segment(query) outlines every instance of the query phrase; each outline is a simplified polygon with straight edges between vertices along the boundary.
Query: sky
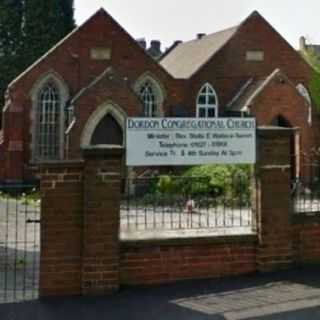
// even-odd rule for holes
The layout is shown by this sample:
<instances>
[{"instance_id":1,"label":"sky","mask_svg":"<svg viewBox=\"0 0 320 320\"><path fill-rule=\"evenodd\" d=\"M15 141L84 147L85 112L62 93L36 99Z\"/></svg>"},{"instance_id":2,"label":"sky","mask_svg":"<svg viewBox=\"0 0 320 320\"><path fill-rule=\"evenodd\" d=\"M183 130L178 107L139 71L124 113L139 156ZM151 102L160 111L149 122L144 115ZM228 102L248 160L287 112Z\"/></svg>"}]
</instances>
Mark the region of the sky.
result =
<instances>
[{"instance_id":1,"label":"sky","mask_svg":"<svg viewBox=\"0 0 320 320\"><path fill-rule=\"evenodd\" d=\"M148 41L154 39L163 42L163 49L170 46L176 40L186 41L195 38L197 33L210 33L237 25L255 10L259 11L273 26L293 47L298 48L299 38L302 34L307 38L307 42L320 43L320 25L319 21L320 5L320 0L199 0L95 0L75 0L75 15L78 26L87 19L97 10L102 7L108 12L135 38L144 38Z\"/></svg>"}]
</instances>

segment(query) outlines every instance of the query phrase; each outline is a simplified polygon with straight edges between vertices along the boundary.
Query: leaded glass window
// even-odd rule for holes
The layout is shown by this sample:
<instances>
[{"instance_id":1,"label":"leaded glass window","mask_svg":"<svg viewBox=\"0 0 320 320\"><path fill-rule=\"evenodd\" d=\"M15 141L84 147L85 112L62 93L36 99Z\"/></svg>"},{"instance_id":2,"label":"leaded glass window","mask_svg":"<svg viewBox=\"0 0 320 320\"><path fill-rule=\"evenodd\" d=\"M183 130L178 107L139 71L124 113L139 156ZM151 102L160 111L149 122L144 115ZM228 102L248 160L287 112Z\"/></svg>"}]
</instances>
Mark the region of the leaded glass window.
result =
<instances>
[{"instance_id":1,"label":"leaded glass window","mask_svg":"<svg viewBox=\"0 0 320 320\"><path fill-rule=\"evenodd\" d=\"M58 89L53 82L49 82L41 89L38 96L37 107L37 121L36 142L37 158L40 160L52 160L59 159L60 153L60 142L61 120L61 100Z\"/></svg>"},{"instance_id":2,"label":"leaded glass window","mask_svg":"<svg viewBox=\"0 0 320 320\"><path fill-rule=\"evenodd\" d=\"M217 106L218 108L218 101L217 96L215 91L211 85L207 83L201 89L198 95L197 100L197 117L204 118L217 117L218 113Z\"/></svg>"},{"instance_id":3,"label":"leaded glass window","mask_svg":"<svg viewBox=\"0 0 320 320\"><path fill-rule=\"evenodd\" d=\"M149 81L147 81L141 86L139 94L140 98L143 103L144 108L143 113L144 111L144 116L149 117L155 117L157 114L158 109L157 102L157 98L154 91L153 87Z\"/></svg>"}]
</instances>

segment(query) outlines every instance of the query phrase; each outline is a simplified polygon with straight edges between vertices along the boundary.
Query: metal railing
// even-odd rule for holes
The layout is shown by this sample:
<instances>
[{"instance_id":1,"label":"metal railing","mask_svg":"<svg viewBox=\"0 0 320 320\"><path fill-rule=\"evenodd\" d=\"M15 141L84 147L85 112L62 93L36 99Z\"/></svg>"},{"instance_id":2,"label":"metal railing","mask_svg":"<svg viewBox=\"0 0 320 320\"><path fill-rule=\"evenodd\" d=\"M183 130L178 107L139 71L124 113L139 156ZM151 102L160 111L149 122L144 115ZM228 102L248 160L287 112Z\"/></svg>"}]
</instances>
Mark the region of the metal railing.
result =
<instances>
[{"instance_id":1,"label":"metal railing","mask_svg":"<svg viewBox=\"0 0 320 320\"><path fill-rule=\"evenodd\" d=\"M126 179L123 183L125 188L121 203L121 231L128 232L193 230L205 229L209 230L226 229L234 229L234 232L244 232L242 228L251 229L253 225L252 210L252 184L251 177L247 174L238 174L215 178L204 177L180 177L164 176L149 178Z\"/></svg>"},{"instance_id":2,"label":"metal railing","mask_svg":"<svg viewBox=\"0 0 320 320\"><path fill-rule=\"evenodd\" d=\"M318 215L320 216L320 179L316 176L311 177L295 179L292 183L291 192L293 204L293 209L295 214Z\"/></svg>"},{"instance_id":3,"label":"metal railing","mask_svg":"<svg viewBox=\"0 0 320 320\"><path fill-rule=\"evenodd\" d=\"M38 284L39 264L40 242L40 202L38 192L38 186L33 184L25 185L0 184L0 303L15 302L38 298Z\"/></svg>"}]
</instances>

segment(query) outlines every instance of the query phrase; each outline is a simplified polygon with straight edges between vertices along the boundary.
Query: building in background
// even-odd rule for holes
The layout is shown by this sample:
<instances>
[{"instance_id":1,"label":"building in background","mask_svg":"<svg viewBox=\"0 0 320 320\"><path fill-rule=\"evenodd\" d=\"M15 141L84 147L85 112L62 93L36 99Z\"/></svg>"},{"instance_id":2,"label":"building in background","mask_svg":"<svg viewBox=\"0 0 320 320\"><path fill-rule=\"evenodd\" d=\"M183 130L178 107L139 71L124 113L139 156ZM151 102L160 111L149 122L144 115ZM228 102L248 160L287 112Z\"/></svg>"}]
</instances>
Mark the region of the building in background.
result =
<instances>
[{"instance_id":1,"label":"building in background","mask_svg":"<svg viewBox=\"0 0 320 320\"><path fill-rule=\"evenodd\" d=\"M299 40L299 49L301 53L310 51L316 55L318 56L319 60L318 60L320 64L320 45L316 44L307 44L307 42L306 37L302 36L301 36Z\"/></svg>"}]
</instances>

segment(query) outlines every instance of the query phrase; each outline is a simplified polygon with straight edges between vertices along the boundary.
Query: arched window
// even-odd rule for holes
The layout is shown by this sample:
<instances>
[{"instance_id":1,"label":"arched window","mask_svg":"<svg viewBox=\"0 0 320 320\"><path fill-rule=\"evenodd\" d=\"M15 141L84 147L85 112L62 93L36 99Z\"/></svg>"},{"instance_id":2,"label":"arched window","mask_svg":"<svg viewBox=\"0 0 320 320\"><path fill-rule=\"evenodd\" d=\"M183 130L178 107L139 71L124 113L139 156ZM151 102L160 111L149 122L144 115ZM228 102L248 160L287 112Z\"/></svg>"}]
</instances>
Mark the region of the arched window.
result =
<instances>
[{"instance_id":1,"label":"arched window","mask_svg":"<svg viewBox=\"0 0 320 320\"><path fill-rule=\"evenodd\" d=\"M133 86L133 89L139 98L142 103L143 107L141 111L145 117L158 117L163 115L164 113L163 107L166 96L166 92L164 87L159 80L155 77L149 72L147 71L136 80Z\"/></svg>"},{"instance_id":2,"label":"arched window","mask_svg":"<svg viewBox=\"0 0 320 320\"><path fill-rule=\"evenodd\" d=\"M197 99L197 117L206 118L213 117L217 117L218 115L218 99L215 91L212 86L208 83L206 83L200 90Z\"/></svg>"},{"instance_id":3,"label":"arched window","mask_svg":"<svg viewBox=\"0 0 320 320\"><path fill-rule=\"evenodd\" d=\"M36 124L36 154L38 160L54 160L60 158L61 125L61 98L57 86L51 81L46 83L39 92L37 101Z\"/></svg>"},{"instance_id":4,"label":"arched window","mask_svg":"<svg viewBox=\"0 0 320 320\"><path fill-rule=\"evenodd\" d=\"M312 123L312 102L311 97L309 93L307 88L301 83L299 83L296 88L297 88L298 92L304 97L308 105L308 123L311 127Z\"/></svg>"},{"instance_id":5,"label":"arched window","mask_svg":"<svg viewBox=\"0 0 320 320\"><path fill-rule=\"evenodd\" d=\"M158 100L154 89L152 85L149 81L146 81L140 88L139 92L139 96L143 104L144 111L143 109L144 116L149 117L153 117L157 116L158 112Z\"/></svg>"},{"instance_id":6,"label":"arched window","mask_svg":"<svg viewBox=\"0 0 320 320\"><path fill-rule=\"evenodd\" d=\"M297 89L301 95L305 98L308 104L311 105L312 103L310 95L306 87L301 83L299 83L296 88L297 88Z\"/></svg>"}]
</instances>

